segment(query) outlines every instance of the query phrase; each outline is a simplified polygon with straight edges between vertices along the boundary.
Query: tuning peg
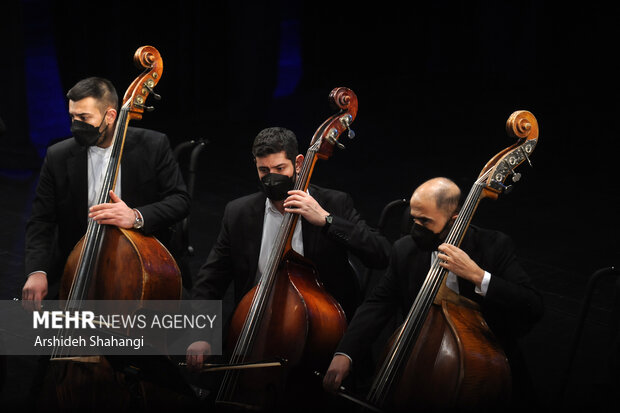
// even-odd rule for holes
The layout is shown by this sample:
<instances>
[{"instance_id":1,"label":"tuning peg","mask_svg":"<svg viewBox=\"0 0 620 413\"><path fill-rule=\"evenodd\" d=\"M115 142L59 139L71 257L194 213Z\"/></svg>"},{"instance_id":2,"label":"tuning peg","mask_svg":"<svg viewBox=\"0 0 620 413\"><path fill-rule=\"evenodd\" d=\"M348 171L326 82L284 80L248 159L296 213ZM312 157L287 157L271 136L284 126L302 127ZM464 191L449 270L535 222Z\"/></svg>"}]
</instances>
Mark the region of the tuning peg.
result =
<instances>
[{"instance_id":1,"label":"tuning peg","mask_svg":"<svg viewBox=\"0 0 620 413\"><path fill-rule=\"evenodd\" d=\"M349 114L345 114L340 120L341 124L348 130L348 135L347 135L349 139L353 139L355 137L355 133L350 127L350 126L353 121L353 117Z\"/></svg>"},{"instance_id":2,"label":"tuning peg","mask_svg":"<svg viewBox=\"0 0 620 413\"><path fill-rule=\"evenodd\" d=\"M516 162L512 156L509 160L508 164L507 162L507 166L510 170L512 175L512 181L515 182L519 181L521 177L521 173L515 172L514 168L509 164L513 164Z\"/></svg>"},{"instance_id":3,"label":"tuning peg","mask_svg":"<svg viewBox=\"0 0 620 413\"><path fill-rule=\"evenodd\" d=\"M158 94L154 92L154 89L147 84L144 84L144 86L149 92L153 97L153 98L157 100L161 100L161 95Z\"/></svg>"},{"instance_id":4,"label":"tuning peg","mask_svg":"<svg viewBox=\"0 0 620 413\"><path fill-rule=\"evenodd\" d=\"M345 149L345 147L342 143L338 142L336 142L336 146L340 149Z\"/></svg>"},{"instance_id":5,"label":"tuning peg","mask_svg":"<svg viewBox=\"0 0 620 413\"><path fill-rule=\"evenodd\" d=\"M530 159L525 150L522 151L525 157L528 162L528 164L531 166L529 167L533 167L533 165Z\"/></svg>"},{"instance_id":6,"label":"tuning peg","mask_svg":"<svg viewBox=\"0 0 620 413\"><path fill-rule=\"evenodd\" d=\"M527 161L531 168L532 167L533 167L532 163L528 155L528 152L531 152L531 146L527 146L527 144L524 148L524 146L520 147L521 152L524 157Z\"/></svg>"},{"instance_id":7,"label":"tuning peg","mask_svg":"<svg viewBox=\"0 0 620 413\"><path fill-rule=\"evenodd\" d=\"M501 187L503 192L506 194L507 194L511 193L513 189L512 185L504 185L503 183L499 182L498 183Z\"/></svg>"},{"instance_id":8,"label":"tuning peg","mask_svg":"<svg viewBox=\"0 0 620 413\"><path fill-rule=\"evenodd\" d=\"M143 109L148 112L151 112L156 108L152 106L148 106L140 104L136 104L135 106L140 108Z\"/></svg>"}]
</instances>

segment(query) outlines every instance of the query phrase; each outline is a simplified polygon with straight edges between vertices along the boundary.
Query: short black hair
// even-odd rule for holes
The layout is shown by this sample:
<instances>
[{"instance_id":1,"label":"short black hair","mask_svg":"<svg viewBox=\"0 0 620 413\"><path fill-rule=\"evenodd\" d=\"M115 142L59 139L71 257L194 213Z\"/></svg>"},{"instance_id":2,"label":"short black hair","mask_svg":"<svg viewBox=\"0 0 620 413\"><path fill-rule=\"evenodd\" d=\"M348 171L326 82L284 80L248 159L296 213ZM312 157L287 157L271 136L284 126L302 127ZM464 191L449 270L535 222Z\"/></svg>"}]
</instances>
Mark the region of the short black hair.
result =
<instances>
[{"instance_id":1,"label":"short black hair","mask_svg":"<svg viewBox=\"0 0 620 413\"><path fill-rule=\"evenodd\" d=\"M98 77L89 77L78 82L68 91L66 97L75 102L88 97L92 97L99 101L104 107L111 106L118 111L118 97L116 89L110 81L106 79Z\"/></svg>"},{"instance_id":2,"label":"short black hair","mask_svg":"<svg viewBox=\"0 0 620 413\"><path fill-rule=\"evenodd\" d=\"M284 151L287 158L291 160L295 165L295 159L299 153L298 150L298 142L296 136L291 130L281 127L272 127L261 130L255 138L252 148L252 153L254 158L267 156L271 154L278 153Z\"/></svg>"}]
</instances>

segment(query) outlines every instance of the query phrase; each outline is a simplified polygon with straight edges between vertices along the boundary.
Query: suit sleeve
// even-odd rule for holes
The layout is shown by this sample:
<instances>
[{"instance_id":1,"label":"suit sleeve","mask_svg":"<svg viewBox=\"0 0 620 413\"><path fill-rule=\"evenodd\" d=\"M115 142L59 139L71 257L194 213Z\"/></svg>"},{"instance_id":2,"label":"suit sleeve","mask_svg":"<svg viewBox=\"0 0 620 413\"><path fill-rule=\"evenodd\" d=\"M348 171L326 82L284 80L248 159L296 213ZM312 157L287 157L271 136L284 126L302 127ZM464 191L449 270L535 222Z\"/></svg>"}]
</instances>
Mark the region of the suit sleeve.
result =
<instances>
[{"instance_id":1,"label":"suit sleeve","mask_svg":"<svg viewBox=\"0 0 620 413\"><path fill-rule=\"evenodd\" d=\"M149 236L159 230L170 226L182 220L188 216L190 208L190 196L187 190L179 167L177 162L174 158L167 139L164 135L156 149L156 157L158 201L137 207L143 216L144 220L143 232Z\"/></svg>"},{"instance_id":2,"label":"suit sleeve","mask_svg":"<svg viewBox=\"0 0 620 413\"><path fill-rule=\"evenodd\" d=\"M388 268L369 296L357 310L335 352L347 354L354 362L365 355L386 324L399 308L399 286L397 276L397 255L393 253Z\"/></svg>"},{"instance_id":3,"label":"suit sleeve","mask_svg":"<svg viewBox=\"0 0 620 413\"><path fill-rule=\"evenodd\" d=\"M483 303L484 312L489 313L491 318L501 318L503 326L495 326L501 328L508 324L516 335L521 335L528 331L534 323L542 317L544 310L542 295L531 283L530 278L520 264L516 256L516 249L511 239L503 234L497 233L497 237L494 239L492 251L492 268L488 269L492 275L488 290Z\"/></svg>"},{"instance_id":4,"label":"suit sleeve","mask_svg":"<svg viewBox=\"0 0 620 413\"><path fill-rule=\"evenodd\" d=\"M370 228L362 218L355 208L351 196L347 194L343 194L343 199L333 203L334 211L332 214L334 220L327 230L327 236L335 241L345 245L350 252L360 259L365 266L376 269L382 269L387 266L391 247L389 241L375 230Z\"/></svg>"},{"instance_id":5,"label":"suit sleeve","mask_svg":"<svg viewBox=\"0 0 620 413\"><path fill-rule=\"evenodd\" d=\"M202 266L197 274L195 282L192 288L192 299L196 300L209 299L222 299L233 278L232 267L231 244L229 226L230 214L230 204L225 209L219 234L205 262Z\"/></svg>"},{"instance_id":6,"label":"suit sleeve","mask_svg":"<svg viewBox=\"0 0 620 413\"><path fill-rule=\"evenodd\" d=\"M31 216L26 225L25 244L25 271L26 276L35 271L45 271L49 273L52 262L52 252L57 229L57 223L55 203L56 196L56 191L51 164L52 164L52 154L48 151L43 163L32 206Z\"/></svg>"}]
</instances>

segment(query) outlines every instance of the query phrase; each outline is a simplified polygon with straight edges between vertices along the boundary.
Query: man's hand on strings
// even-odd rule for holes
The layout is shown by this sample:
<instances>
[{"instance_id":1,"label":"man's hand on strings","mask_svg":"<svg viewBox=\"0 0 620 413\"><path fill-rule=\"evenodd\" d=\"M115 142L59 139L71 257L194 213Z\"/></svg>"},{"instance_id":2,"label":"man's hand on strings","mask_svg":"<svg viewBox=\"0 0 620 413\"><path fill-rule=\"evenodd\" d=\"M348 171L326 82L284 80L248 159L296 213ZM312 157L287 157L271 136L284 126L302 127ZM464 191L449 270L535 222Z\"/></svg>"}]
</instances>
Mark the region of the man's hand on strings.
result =
<instances>
[{"instance_id":1,"label":"man's hand on strings","mask_svg":"<svg viewBox=\"0 0 620 413\"><path fill-rule=\"evenodd\" d=\"M438 264L444 268L445 268L458 276L468 280L480 287L485 272L469 257L469 255L459 248L450 244L444 243L438 247L438 258L442 261Z\"/></svg>"},{"instance_id":2,"label":"man's hand on strings","mask_svg":"<svg viewBox=\"0 0 620 413\"><path fill-rule=\"evenodd\" d=\"M289 196L284 201L285 212L288 212L298 214L304 217L310 224L317 226L321 226L325 225L325 217L329 215L313 197L306 192L299 190L292 190L288 192Z\"/></svg>"}]
</instances>

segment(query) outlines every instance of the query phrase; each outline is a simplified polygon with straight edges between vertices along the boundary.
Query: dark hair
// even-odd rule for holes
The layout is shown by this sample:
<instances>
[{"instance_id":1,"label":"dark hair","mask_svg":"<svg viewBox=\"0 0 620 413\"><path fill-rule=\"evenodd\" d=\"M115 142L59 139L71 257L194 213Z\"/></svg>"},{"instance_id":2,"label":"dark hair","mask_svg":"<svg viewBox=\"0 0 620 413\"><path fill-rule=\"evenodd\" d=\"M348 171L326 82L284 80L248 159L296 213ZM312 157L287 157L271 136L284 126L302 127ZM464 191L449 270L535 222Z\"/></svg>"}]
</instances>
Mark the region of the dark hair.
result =
<instances>
[{"instance_id":1,"label":"dark hair","mask_svg":"<svg viewBox=\"0 0 620 413\"><path fill-rule=\"evenodd\" d=\"M118 109L118 96L115 88L109 80L98 77L89 77L78 82L69 90L66 96L69 99L75 102L88 97L94 97L103 107L111 106L115 109Z\"/></svg>"},{"instance_id":2,"label":"dark hair","mask_svg":"<svg viewBox=\"0 0 620 413\"><path fill-rule=\"evenodd\" d=\"M259 157L263 157L272 154L284 151L287 158L291 160L295 165L295 159L298 154L298 144L296 136L292 131L281 127L271 127L260 131L254 140L252 151L254 158Z\"/></svg>"}]
</instances>

